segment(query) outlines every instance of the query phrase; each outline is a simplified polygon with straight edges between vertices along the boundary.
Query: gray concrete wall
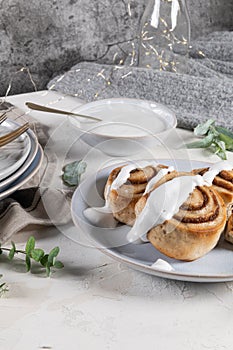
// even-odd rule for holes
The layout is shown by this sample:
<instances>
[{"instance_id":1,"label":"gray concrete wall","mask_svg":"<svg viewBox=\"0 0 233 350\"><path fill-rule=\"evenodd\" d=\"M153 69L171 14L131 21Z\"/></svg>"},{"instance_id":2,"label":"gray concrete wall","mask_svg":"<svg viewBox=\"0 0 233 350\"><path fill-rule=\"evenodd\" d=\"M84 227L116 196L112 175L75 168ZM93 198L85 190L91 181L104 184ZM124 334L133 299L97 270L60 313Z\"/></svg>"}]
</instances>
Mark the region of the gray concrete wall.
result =
<instances>
[{"instance_id":1,"label":"gray concrete wall","mask_svg":"<svg viewBox=\"0 0 233 350\"><path fill-rule=\"evenodd\" d=\"M26 73L20 73L14 75L23 65L28 67L39 90L45 88L48 81L60 72L67 70L75 64L81 61L100 61L104 63L111 63L115 53L119 51L119 58L124 56L124 48L127 52L128 41L135 39L138 30L140 19L144 10L147 0L23 0L0 0L0 75L1 79L0 90L0 95L4 95L10 80L13 76L11 93L33 91L33 87ZM196 37L215 30L232 29L233 0L187 0L192 22L192 36ZM128 1L131 5L131 18L128 9Z\"/></svg>"}]
</instances>

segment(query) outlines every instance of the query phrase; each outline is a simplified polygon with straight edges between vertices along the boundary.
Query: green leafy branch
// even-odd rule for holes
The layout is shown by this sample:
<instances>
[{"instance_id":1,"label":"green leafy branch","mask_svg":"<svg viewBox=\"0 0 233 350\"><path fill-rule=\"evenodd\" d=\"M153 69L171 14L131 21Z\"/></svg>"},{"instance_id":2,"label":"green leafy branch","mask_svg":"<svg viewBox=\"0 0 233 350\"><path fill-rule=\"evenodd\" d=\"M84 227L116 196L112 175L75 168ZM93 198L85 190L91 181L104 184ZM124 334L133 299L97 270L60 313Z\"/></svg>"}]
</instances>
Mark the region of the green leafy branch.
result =
<instances>
[{"instance_id":1,"label":"green leafy branch","mask_svg":"<svg viewBox=\"0 0 233 350\"><path fill-rule=\"evenodd\" d=\"M190 149L193 148L207 148L221 158L221 159L226 160L227 158L226 151L233 151L233 133L227 129L223 127L217 126L215 124L215 120L209 118L205 123L197 125L197 126L194 130L194 135L200 137L204 137L200 140L192 143L187 144L186 147Z\"/></svg>"},{"instance_id":2,"label":"green leafy branch","mask_svg":"<svg viewBox=\"0 0 233 350\"><path fill-rule=\"evenodd\" d=\"M26 271L31 271L31 262L32 260L38 263L43 267L46 269L46 276L50 276L51 272L51 268L60 269L64 267L63 263L61 261L57 260L56 260L60 250L59 247L56 247L51 250L48 254L45 254L44 250L40 248L35 248L35 239L32 235L26 243L25 249L24 250L20 249L17 249L15 244L12 240L11 244L11 248L2 247L0 243L0 254L3 254L3 251L8 252L8 256L9 260L13 260L16 254L21 254L25 255L25 259Z\"/></svg>"}]
</instances>

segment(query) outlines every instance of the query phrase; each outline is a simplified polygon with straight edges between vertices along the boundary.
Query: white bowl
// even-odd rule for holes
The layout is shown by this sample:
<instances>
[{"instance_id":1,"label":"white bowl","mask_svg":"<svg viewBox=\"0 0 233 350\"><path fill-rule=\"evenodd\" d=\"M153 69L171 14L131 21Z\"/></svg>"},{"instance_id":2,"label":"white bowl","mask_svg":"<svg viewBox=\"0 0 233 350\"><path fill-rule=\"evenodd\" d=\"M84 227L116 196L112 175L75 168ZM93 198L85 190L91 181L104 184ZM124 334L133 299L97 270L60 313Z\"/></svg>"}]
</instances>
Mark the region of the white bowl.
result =
<instances>
[{"instance_id":1,"label":"white bowl","mask_svg":"<svg viewBox=\"0 0 233 350\"><path fill-rule=\"evenodd\" d=\"M176 114L167 107L156 102L138 99L120 98L114 98L110 99L106 99L84 104L79 107L74 111L77 113L102 118L102 122L93 123L88 121L80 123L76 117L71 117L71 122L81 130L81 139L90 146L97 148L109 155L116 156L122 156L135 154L154 146L165 142L171 130L175 128L177 124Z\"/></svg>"}]
</instances>

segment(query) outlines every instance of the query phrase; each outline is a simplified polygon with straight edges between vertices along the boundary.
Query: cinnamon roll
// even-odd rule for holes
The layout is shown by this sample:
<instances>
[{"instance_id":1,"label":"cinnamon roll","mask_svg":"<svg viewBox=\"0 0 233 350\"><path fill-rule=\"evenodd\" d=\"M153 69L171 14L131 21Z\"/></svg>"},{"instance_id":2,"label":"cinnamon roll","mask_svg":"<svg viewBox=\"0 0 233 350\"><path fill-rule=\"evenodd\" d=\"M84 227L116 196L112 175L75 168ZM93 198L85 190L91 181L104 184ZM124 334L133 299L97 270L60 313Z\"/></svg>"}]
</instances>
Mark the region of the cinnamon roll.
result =
<instances>
[{"instance_id":1,"label":"cinnamon roll","mask_svg":"<svg viewBox=\"0 0 233 350\"><path fill-rule=\"evenodd\" d=\"M233 205L233 171L232 169L230 170L223 170L218 173L214 178L212 183L213 187L220 195L224 201L224 202L227 207L228 216L232 215L231 214L231 210ZM203 168L201 169L197 169L193 170L193 173L196 174L205 175L209 170L210 172L210 168Z\"/></svg>"},{"instance_id":2,"label":"cinnamon roll","mask_svg":"<svg viewBox=\"0 0 233 350\"><path fill-rule=\"evenodd\" d=\"M138 200L137 204L135 207L135 213L136 217L138 216L144 207L149 196L150 192L154 190L163 184L175 178L183 176L189 176L193 173L189 172L179 172L175 170L166 174L157 181L151 187L150 191L145 191L144 195Z\"/></svg>"},{"instance_id":3,"label":"cinnamon roll","mask_svg":"<svg viewBox=\"0 0 233 350\"><path fill-rule=\"evenodd\" d=\"M226 228L224 235L225 240L233 244L233 212L231 212L231 214L229 218L227 223Z\"/></svg>"},{"instance_id":4,"label":"cinnamon roll","mask_svg":"<svg viewBox=\"0 0 233 350\"><path fill-rule=\"evenodd\" d=\"M146 162L140 162L143 164L138 163L138 165L132 166L131 165L118 167L113 170L110 174L106 183L104 196L108 206L111 210L114 216L117 220L130 226L134 225L135 217L135 206L137 202L143 194L150 180L158 174L160 170L165 169L169 172L169 171L174 169L160 164L147 165L149 164Z\"/></svg>"},{"instance_id":5,"label":"cinnamon roll","mask_svg":"<svg viewBox=\"0 0 233 350\"><path fill-rule=\"evenodd\" d=\"M175 176L173 179L156 186L152 192L143 196L136 205L135 211L137 216L135 224L127 236L130 243L138 238L145 240L145 234L147 239L157 250L170 257L180 260L191 261L201 257L215 247L225 226L226 220L226 207L222 198L212 186L204 186L205 182L201 175L187 176Z\"/></svg>"}]
</instances>

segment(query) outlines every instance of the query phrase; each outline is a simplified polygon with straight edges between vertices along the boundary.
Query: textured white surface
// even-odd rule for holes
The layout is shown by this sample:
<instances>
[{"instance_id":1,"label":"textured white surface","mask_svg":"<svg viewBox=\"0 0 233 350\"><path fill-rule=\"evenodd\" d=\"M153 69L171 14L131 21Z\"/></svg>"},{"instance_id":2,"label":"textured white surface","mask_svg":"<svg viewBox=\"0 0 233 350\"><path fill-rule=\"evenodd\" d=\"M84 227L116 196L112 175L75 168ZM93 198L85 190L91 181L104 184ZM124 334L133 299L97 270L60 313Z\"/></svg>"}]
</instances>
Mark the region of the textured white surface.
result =
<instances>
[{"instance_id":1,"label":"textured white surface","mask_svg":"<svg viewBox=\"0 0 233 350\"><path fill-rule=\"evenodd\" d=\"M44 278L43 275L22 273L20 262L16 265L8 262L1 256L1 272L10 289L9 293L1 300L0 337L0 349L11 350L54 349L58 350L95 349L138 349L187 350L211 349L215 350L232 349L233 301L233 283L205 284L171 281L136 272L110 259L94 249L88 248L73 242L55 228L39 230L36 236L38 245L48 250L55 245L59 245L61 249L60 259L66 264L64 269L53 274L51 278ZM86 176L96 169L96 163L113 161L105 156L97 158L97 151L88 154L89 165ZM41 92L29 95L8 98L19 105L26 101L42 102ZM64 121L64 117L46 116L34 112L34 116L51 126L57 126ZM188 152L192 159L216 161L219 159L201 150L193 150ZM78 159L90 149L83 144L70 155ZM20 247L24 245L29 233L24 233L13 237ZM182 137L187 139L191 134L181 129L171 143ZM67 98L68 104L56 103L56 107L72 107L71 99ZM160 157L166 157L166 149L156 149L156 154ZM62 152L63 140L58 143L54 142L54 147ZM43 97L45 102L56 98L55 93ZM186 151L174 151L179 158L187 156ZM62 123L64 138L67 130ZM228 159L233 160L232 154Z\"/></svg>"}]
</instances>

